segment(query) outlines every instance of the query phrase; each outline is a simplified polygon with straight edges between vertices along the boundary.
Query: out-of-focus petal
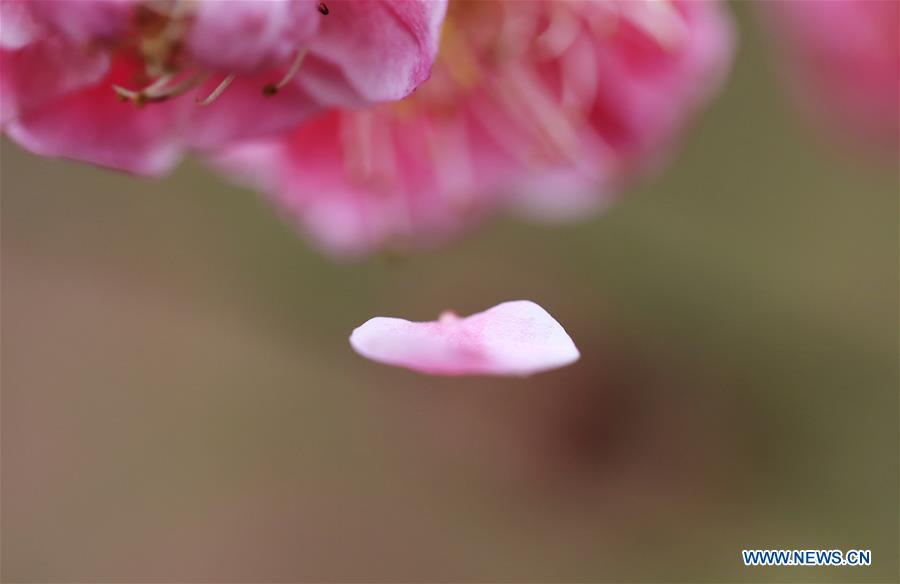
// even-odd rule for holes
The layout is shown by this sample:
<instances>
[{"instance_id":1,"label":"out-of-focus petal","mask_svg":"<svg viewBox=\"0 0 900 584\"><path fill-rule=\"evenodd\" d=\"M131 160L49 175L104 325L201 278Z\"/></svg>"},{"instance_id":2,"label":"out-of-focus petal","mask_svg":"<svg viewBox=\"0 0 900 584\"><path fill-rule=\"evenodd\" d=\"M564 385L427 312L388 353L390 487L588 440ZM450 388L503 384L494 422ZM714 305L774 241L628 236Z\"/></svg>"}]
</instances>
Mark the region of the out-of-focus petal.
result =
<instances>
[{"instance_id":1,"label":"out-of-focus petal","mask_svg":"<svg viewBox=\"0 0 900 584\"><path fill-rule=\"evenodd\" d=\"M544 222L568 221L597 212L610 203L613 197L603 196L603 193L615 193L616 189L611 182L614 173L608 169L600 167L594 175L570 169L559 169L523 179L509 189L516 194L510 206L525 217L538 219Z\"/></svg>"},{"instance_id":2,"label":"out-of-focus petal","mask_svg":"<svg viewBox=\"0 0 900 584\"><path fill-rule=\"evenodd\" d=\"M72 43L83 44L99 41L114 41L126 32L132 23L133 10L139 5L142 0L29 0L30 9L35 19L48 28L62 36Z\"/></svg>"},{"instance_id":3,"label":"out-of-focus petal","mask_svg":"<svg viewBox=\"0 0 900 584\"><path fill-rule=\"evenodd\" d=\"M378 209L382 201L373 201L367 190L354 185L345 174L341 137L343 132L341 116L333 111L303 125L306 131L296 133L290 141L262 140L238 144L217 155L216 164L236 179L267 193L290 193L290 197L272 196L271 200L286 216L290 221L305 229L315 242L336 256L353 257L365 254L373 247L382 245L393 227L391 218ZM289 164L294 157L303 157L307 162L302 165ZM286 172L265 172L275 165Z\"/></svg>"},{"instance_id":4,"label":"out-of-focus petal","mask_svg":"<svg viewBox=\"0 0 900 584\"><path fill-rule=\"evenodd\" d=\"M571 364L581 356L572 340L560 324L540 306L530 301L513 301L500 304L483 312L463 318L445 312L437 322L414 322L397 318L378 317L371 319L353 331L350 340L352 347L361 355L372 360L435 375L480 375L525 376Z\"/></svg>"},{"instance_id":5,"label":"out-of-focus petal","mask_svg":"<svg viewBox=\"0 0 900 584\"><path fill-rule=\"evenodd\" d=\"M265 66L288 62L313 38L321 22L327 18L318 11L318 2L311 0L225 0L210 1L197 2L191 16L192 24L188 41L188 49L196 63L211 69L235 73L253 73Z\"/></svg>"},{"instance_id":6,"label":"out-of-focus petal","mask_svg":"<svg viewBox=\"0 0 900 584\"><path fill-rule=\"evenodd\" d=\"M320 101L337 105L356 105L372 102L395 100L405 97L428 77L437 51L441 25L446 9L445 0L334 0L327 2L329 15L322 20L321 28L310 46L309 63L304 64L304 74L297 79Z\"/></svg>"},{"instance_id":7,"label":"out-of-focus petal","mask_svg":"<svg viewBox=\"0 0 900 584\"><path fill-rule=\"evenodd\" d=\"M556 0L462 1L451 2L442 33L442 47L429 80L403 101L365 109L343 108L301 125L268 144L243 145L215 156L215 166L261 187L300 226L328 251L341 256L358 255L384 247L403 250L440 243L501 209L515 209L543 221L573 220L603 208L634 178L657 169L685 128L717 91L729 68L734 33L726 7L715 1L598 0L586 2ZM327 64L312 51L300 77L313 94L321 88L307 82L319 79ZM340 79L332 94L318 100L341 102ZM343 4L329 3L334 17Z\"/></svg>"},{"instance_id":8,"label":"out-of-focus petal","mask_svg":"<svg viewBox=\"0 0 900 584\"><path fill-rule=\"evenodd\" d=\"M728 13L719 2L689 1L678 4L678 11L670 16L679 19L682 34L665 41L653 35L655 29L640 28L641 22L622 21L615 34L596 42L596 66L602 76L591 117L592 123L619 159L625 170L652 170L668 153L668 149L684 125L693 119L692 115L718 90L729 68L733 51L733 30Z\"/></svg>"},{"instance_id":9,"label":"out-of-focus petal","mask_svg":"<svg viewBox=\"0 0 900 584\"><path fill-rule=\"evenodd\" d=\"M215 153L210 160L214 166L236 180L259 190L266 195L285 216L331 254L345 259L363 256L380 247L406 248L412 241L423 246L438 244L472 224L489 208L480 189L491 180L497 188L501 180L496 171L505 167L497 157L489 135L456 136L448 129L441 133L442 144L430 143L413 119L408 126L390 122L374 112L331 111L304 124L288 137L240 143Z\"/></svg>"},{"instance_id":10,"label":"out-of-focus petal","mask_svg":"<svg viewBox=\"0 0 900 584\"><path fill-rule=\"evenodd\" d=\"M835 0L813 3L795 0L760 3L761 10L774 35L781 53L786 56L784 73L790 86L802 104L827 126L841 133L840 140L849 134L862 142L894 151L900 142L900 3L895 0Z\"/></svg>"},{"instance_id":11,"label":"out-of-focus petal","mask_svg":"<svg viewBox=\"0 0 900 584\"><path fill-rule=\"evenodd\" d=\"M30 0L3 0L0 4L0 47L7 49L18 49L37 39L42 31L40 26L33 18L29 8Z\"/></svg>"}]
</instances>

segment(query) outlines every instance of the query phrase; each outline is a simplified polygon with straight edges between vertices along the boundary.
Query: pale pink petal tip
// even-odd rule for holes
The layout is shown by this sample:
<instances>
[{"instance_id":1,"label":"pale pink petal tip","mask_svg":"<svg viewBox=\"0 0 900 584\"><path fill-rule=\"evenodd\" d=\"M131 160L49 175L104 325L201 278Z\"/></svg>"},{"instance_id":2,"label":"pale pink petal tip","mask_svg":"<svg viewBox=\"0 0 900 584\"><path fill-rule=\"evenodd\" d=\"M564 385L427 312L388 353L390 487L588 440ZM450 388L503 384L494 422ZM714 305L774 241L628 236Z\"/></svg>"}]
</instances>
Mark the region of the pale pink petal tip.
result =
<instances>
[{"instance_id":1,"label":"pale pink petal tip","mask_svg":"<svg viewBox=\"0 0 900 584\"><path fill-rule=\"evenodd\" d=\"M479 375L524 376L565 366L578 360L580 353L562 326L542 307L530 301L509 301L467 317L459 317L451 312L443 312L438 320L429 322L412 322L401 318L375 317L355 329L350 337L350 343L356 352L371 360L436 375Z\"/></svg>"}]
</instances>

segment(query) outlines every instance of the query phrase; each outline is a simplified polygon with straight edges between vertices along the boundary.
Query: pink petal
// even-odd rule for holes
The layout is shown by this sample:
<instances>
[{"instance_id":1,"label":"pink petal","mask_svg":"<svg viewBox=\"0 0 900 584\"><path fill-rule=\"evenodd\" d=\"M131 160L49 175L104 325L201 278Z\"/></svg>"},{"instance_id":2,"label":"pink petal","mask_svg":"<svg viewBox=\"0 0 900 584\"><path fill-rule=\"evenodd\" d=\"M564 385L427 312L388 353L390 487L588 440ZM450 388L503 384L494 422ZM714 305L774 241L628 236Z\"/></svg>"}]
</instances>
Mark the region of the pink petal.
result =
<instances>
[{"instance_id":1,"label":"pink petal","mask_svg":"<svg viewBox=\"0 0 900 584\"><path fill-rule=\"evenodd\" d=\"M5 47L0 50L0 124L5 125L8 121L28 112L38 109L54 99L89 86L101 80L108 71L109 59L105 54L75 49L55 39L50 39L23 46L14 50Z\"/></svg>"},{"instance_id":2,"label":"pink petal","mask_svg":"<svg viewBox=\"0 0 900 584\"><path fill-rule=\"evenodd\" d=\"M142 0L29 0L29 7L36 20L73 43L85 44L101 40L116 40L127 31L131 23L132 11Z\"/></svg>"},{"instance_id":3,"label":"pink petal","mask_svg":"<svg viewBox=\"0 0 900 584\"><path fill-rule=\"evenodd\" d=\"M120 102L110 88L110 84L119 84L131 78L135 70L133 65L120 60L115 63L105 83L99 83L54 101L51 107L45 107L29 113L24 113L7 124L4 130L14 140L26 149L39 155L79 160L143 175L159 175L169 170L177 161L179 153L177 138L173 130L183 124L184 118L198 106L191 100L174 100L141 108L129 103Z\"/></svg>"},{"instance_id":4,"label":"pink petal","mask_svg":"<svg viewBox=\"0 0 900 584\"><path fill-rule=\"evenodd\" d=\"M297 77L311 93L323 102L338 105L359 105L367 102L397 100L407 95L428 77L437 52L440 28L446 9L446 0L332 0L326 2L330 13L322 19L319 32L309 47L308 63L304 63L302 76Z\"/></svg>"},{"instance_id":5,"label":"pink petal","mask_svg":"<svg viewBox=\"0 0 900 584\"><path fill-rule=\"evenodd\" d=\"M416 243L438 243L459 230L461 212L453 198L441 192L430 169L421 159L429 156L427 144L420 133L396 128L376 115L333 111L304 124L301 131L291 133L290 139L247 142L228 149L214 158L215 165L236 179L259 189L275 202L288 219L304 229L317 244L340 258L358 257L384 245L408 245L415 237ZM346 138L365 133L374 141L347 158ZM411 170L422 169L394 179L390 171L394 163ZM444 159L447 163L458 150L450 149ZM489 167L482 170L482 177L490 171ZM491 161L486 155L479 160Z\"/></svg>"},{"instance_id":6,"label":"pink petal","mask_svg":"<svg viewBox=\"0 0 900 584\"><path fill-rule=\"evenodd\" d=\"M42 32L40 25L34 19L30 10L30 2L26 0L3 0L0 4L0 47L7 49L18 49L37 39Z\"/></svg>"},{"instance_id":7,"label":"pink petal","mask_svg":"<svg viewBox=\"0 0 900 584\"><path fill-rule=\"evenodd\" d=\"M580 357L579 351L561 325L540 306L530 301L513 301L500 304L483 312L463 318L445 312L437 322L413 322L398 318L376 317L355 329L350 338L351 345L360 355L375 361L436 375L482 375L525 376L571 364Z\"/></svg>"},{"instance_id":8,"label":"pink petal","mask_svg":"<svg viewBox=\"0 0 900 584\"><path fill-rule=\"evenodd\" d=\"M289 61L308 43L315 33L319 25L326 17L319 12L317 0L231 0L198 2L192 14L193 23L188 43L188 47L193 59L200 65L210 69L234 73L255 72L265 65Z\"/></svg>"},{"instance_id":9,"label":"pink petal","mask_svg":"<svg viewBox=\"0 0 900 584\"><path fill-rule=\"evenodd\" d=\"M377 225L377 212L370 208L369 199L345 179L342 170L343 160L340 154L340 117L333 112L318 117L302 126L305 131L296 133L290 143L279 140L262 140L240 143L215 156L215 164L235 179L271 194L270 198L290 220L301 224L318 244L340 257L355 257L382 243L383 235ZM289 164L289 158L302 155L307 163L301 166ZM280 197L274 193L285 194Z\"/></svg>"},{"instance_id":10,"label":"pink petal","mask_svg":"<svg viewBox=\"0 0 900 584\"><path fill-rule=\"evenodd\" d=\"M598 212L612 203L612 195L606 197L605 193L616 194L618 185L613 181L614 171L603 166L603 160L597 160L595 174L589 175L582 171L567 168L550 170L525 178L517 182L512 189L517 195L511 205L515 211L526 217L549 223L570 221Z\"/></svg>"},{"instance_id":11,"label":"pink petal","mask_svg":"<svg viewBox=\"0 0 900 584\"><path fill-rule=\"evenodd\" d=\"M728 70L733 52L733 29L728 12L717 2L684 2L679 5L685 29L688 33L675 48L667 46L634 23L624 22L616 34L605 41L599 41L596 56L598 71L602 72L603 81L598 88L597 101L591 115L591 120L628 169L651 170L678 136L681 128L692 120L691 114L700 109L719 88Z\"/></svg>"},{"instance_id":12,"label":"pink petal","mask_svg":"<svg viewBox=\"0 0 900 584\"><path fill-rule=\"evenodd\" d=\"M900 117L900 83L897 76L900 71L900 3L895 0L835 0L819 3L813 8L809 3L795 0L761 3L760 7L781 50L779 56L787 81L801 104L843 143L848 137L857 139L860 143L893 151L898 149Z\"/></svg>"},{"instance_id":13,"label":"pink petal","mask_svg":"<svg viewBox=\"0 0 900 584\"><path fill-rule=\"evenodd\" d=\"M322 108L296 84L289 84L273 96L264 96L261 87L279 80L281 74L274 70L263 74L238 76L214 102L206 106L197 106L193 102L183 139L192 150L206 151L252 138L259 138L294 126L311 117ZM196 93L197 98L209 95L222 78L214 78Z\"/></svg>"}]
</instances>

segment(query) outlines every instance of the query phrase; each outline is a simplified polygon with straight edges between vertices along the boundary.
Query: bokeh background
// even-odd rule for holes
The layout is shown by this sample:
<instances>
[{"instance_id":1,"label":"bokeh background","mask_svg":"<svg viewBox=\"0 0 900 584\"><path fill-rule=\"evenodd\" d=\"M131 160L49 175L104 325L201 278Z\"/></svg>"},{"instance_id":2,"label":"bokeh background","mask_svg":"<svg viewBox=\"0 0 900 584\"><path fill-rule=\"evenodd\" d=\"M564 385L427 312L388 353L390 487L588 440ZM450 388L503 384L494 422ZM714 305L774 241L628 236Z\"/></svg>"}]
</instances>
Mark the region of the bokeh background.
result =
<instances>
[{"instance_id":1,"label":"bokeh background","mask_svg":"<svg viewBox=\"0 0 900 584\"><path fill-rule=\"evenodd\" d=\"M146 182L80 165L34 158L8 143L2 145L2 581L254 581L579 581L771 581L896 582L898 575L898 181L896 160L859 151L812 126L790 102L750 5L735 3L743 40L732 77L721 97L690 133L669 169L642 184L604 215L567 227L536 226L510 219L494 222L441 251L336 264L309 246L252 193L230 186L197 164L184 164L170 179ZM346 341L351 329L375 314L429 320L448 307L467 314L518 297L536 300L562 321L584 354L576 366L528 379L448 379L428 377L363 361ZM873 566L865 568L743 568L742 548L872 549Z\"/></svg>"}]
</instances>

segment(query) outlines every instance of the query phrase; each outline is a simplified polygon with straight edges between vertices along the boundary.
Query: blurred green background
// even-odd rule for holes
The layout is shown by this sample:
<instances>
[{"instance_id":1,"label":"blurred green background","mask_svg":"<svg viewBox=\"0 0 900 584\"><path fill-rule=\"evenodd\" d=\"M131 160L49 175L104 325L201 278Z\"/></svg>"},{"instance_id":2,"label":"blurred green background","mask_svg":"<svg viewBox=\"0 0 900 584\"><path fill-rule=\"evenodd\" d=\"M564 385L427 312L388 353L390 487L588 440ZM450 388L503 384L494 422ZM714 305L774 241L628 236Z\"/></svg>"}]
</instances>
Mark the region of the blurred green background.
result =
<instances>
[{"instance_id":1,"label":"blurred green background","mask_svg":"<svg viewBox=\"0 0 900 584\"><path fill-rule=\"evenodd\" d=\"M748 3L736 3L743 39L733 75L721 98L689 134L672 165L601 216L573 226L549 227L502 219L433 254L337 264L312 249L253 194L225 183L197 164L185 164L169 179L145 182L80 165L35 158L4 142L2 151L2 581L495 581L769 581L896 582L898 575L898 186L897 165L830 143L788 102ZM467 314L518 297L538 301L566 326L584 356L574 367L526 379L436 379L367 362L352 353L346 339L353 328L375 314L429 320L448 307ZM872 549L873 566L865 568L743 568L739 553L743 548Z\"/></svg>"}]
</instances>

